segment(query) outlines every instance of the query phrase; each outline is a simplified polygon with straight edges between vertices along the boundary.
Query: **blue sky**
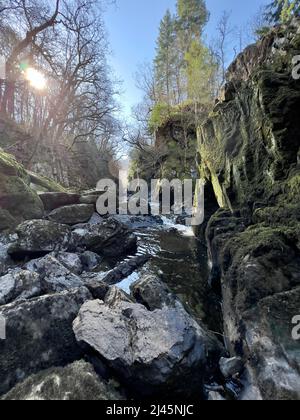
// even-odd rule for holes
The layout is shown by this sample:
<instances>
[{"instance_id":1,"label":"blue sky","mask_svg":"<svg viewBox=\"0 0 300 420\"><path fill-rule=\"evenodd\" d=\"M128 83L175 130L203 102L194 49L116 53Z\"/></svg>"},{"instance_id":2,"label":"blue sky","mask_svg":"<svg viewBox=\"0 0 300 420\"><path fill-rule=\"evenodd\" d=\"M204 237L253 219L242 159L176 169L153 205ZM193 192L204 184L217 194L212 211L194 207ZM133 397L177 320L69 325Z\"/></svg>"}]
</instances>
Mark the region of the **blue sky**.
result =
<instances>
[{"instance_id":1,"label":"blue sky","mask_svg":"<svg viewBox=\"0 0 300 420\"><path fill-rule=\"evenodd\" d=\"M159 25L161 19L168 8L175 12L176 0L116 0L116 6L111 6L106 12L105 20L108 31L110 44L113 54L111 58L111 67L118 79L123 80L123 93L121 97L121 102L123 109L124 117L129 119L131 107L140 101L142 95L135 85L134 75L140 63L149 62L153 59L155 52L155 48ZM232 25L242 27L246 25L257 13L259 9L262 5L269 4L271 0L251 0L250 2L242 0L206 0L207 6L211 14L211 18L206 30L207 38L211 39L214 34L215 28L223 10L232 11Z\"/></svg>"}]
</instances>

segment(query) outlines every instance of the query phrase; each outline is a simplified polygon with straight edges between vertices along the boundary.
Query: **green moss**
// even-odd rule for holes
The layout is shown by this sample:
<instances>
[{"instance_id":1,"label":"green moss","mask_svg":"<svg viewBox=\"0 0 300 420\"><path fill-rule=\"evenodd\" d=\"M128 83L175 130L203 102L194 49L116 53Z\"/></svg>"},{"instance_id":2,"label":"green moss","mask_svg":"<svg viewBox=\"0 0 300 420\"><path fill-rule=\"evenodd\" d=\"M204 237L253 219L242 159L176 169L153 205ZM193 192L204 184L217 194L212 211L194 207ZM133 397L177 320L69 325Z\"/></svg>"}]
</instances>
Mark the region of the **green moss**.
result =
<instances>
[{"instance_id":1,"label":"green moss","mask_svg":"<svg viewBox=\"0 0 300 420\"><path fill-rule=\"evenodd\" d=\"M300 173L298 173L290 179L289 180L287 183L287 191L288 199L291 199L289 200L294 201L299 202L300 198Z\"/></svg>"},{"instance_id":2,"label":"green moss","mask_svg":"<svg viewBox=\"0 0 300 420\"><path fill-rule=\"evenodd\" d=\"M16 176L1 175L0 182L0 204L2 208L8 210L12 216L17 217L21 217L26 220L27 219L32 219L39 218L43 217L44 209L43 203L35 192L31 190L29 186L20 178Z\"/></svg>"},{"instance_id":3,"label":"green moss","mask_svg":"<svg viewBox=\"0 0 300 420\"><path fill-rule=\"evenodd\" d=\"M263 256L269 252L274 252L274 250L278 250L283 254L285 249L287 249L287 244L291 241L295 241L300 231L300 223L295 223L291 226L282 226L272 227L261 224L259 225L252 226L229 241L226 246L227 251L229 251L231 255L235 255L235 259L243 258L247 255L255 257Z\"/></svg>"},{"instance_id":4,"label":"green moss","mask_svg":"<svg viewBox=\"0 0 300 420\"><path fill-rule=\"evenodd\" d=\"M27 173L23 166L17 162L15 158L11 155L5 152L1 149L0 150L0 174L3 174L13 176L17 176L27 181L28 183L29 179Z\"/></svg>"},{"instance_id":5,"label":"green moss","mask_svg":"<svg viewBox=\"0 0 300 420\"><path fill-rule=\"evenodd\" d=\"M50 179L36 174L28 171L29 172L27 172L30 178L31 183L42 188L44 191L53 192L68 192L68 190L53 180Z\"/></svg>"}]
</instances>

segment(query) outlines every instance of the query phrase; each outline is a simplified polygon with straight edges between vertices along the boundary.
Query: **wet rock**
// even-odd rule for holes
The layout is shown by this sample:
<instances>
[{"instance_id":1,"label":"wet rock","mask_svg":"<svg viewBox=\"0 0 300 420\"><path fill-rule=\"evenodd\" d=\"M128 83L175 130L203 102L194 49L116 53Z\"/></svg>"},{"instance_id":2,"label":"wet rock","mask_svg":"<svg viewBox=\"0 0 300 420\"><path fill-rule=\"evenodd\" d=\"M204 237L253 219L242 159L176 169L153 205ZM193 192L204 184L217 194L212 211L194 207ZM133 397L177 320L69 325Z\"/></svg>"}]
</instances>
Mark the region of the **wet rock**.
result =
<instances>
[{"instance_id":1,"label":"wet rock","mask_svg":"<svg viewBox=\"0 0 300 420\"><path fill-rule=\"evenodd\" d=\"M77 401L110 400L122 400L123 398L113 385L102 380L95 372L92 365L82 360L74 363L63 368L59 367L50 369L39 373L30 377L22 383L20 383L1 399L5 401L22 401L26 400L51 401Z\"/></svg>"},{"instance_id":2,"label":"wet rock","mask_svg":"<svg viewBox=\"0 0 300 420\"><path fill-rule=\"evenodd\" d=\"M42 293L42 289L40 276L38 274L23 270L17 269L10 271L7 275L0 277L0 305L5 305L11 302L16 300L29 299L38 296Z\"/></svg>"},{"instance_id":3,"label":"wet rock","mask_svg":"<svg viewBox=\"0 0 300 420\"><path fill-rule=\"evenodd\" d=\"M97 269L104 259L95 253L90 251L86 251L80 255L81 262L83 267L84 271L92 271L96 269Z\"/></svg>"},{"instance_id":4,"label":"wet rock","mask_svg":"<svg viewBox=\"0 0 300 420\"><path fill-rule=\"evenodd\" d=\"M208 400L211 401L225 401L225 399L221 394L217 392L211 391L209 394Z\"/></svg>"},{"instance_id":5,"label":"wet rock","mask_svg":"<svg viewBox=\"0 0 300 420\"><path fill-rule=\"evenodd\" d=\"M73 232L75 238L78 246L107 257L115 258L126 254L135 251L137 246L137 239L130 229L112 219L108 219L99 224L92 226L87 224L86 226L80 229L75 229Z\"/></svg>"},{"instance_id":6,"label":"wet rock","mask_svg":"<svg viewBox=\"0 0 300 420\"><path fill-rule=\"evenodd\" d=\"M120 282L124 279L130 276L136 270L141 267L149 261L150 257L149 255L144 255L140 256L137 256L125 262L118 265L112 270L106 273L101 273L101 280L109 285L114 285Z\"/></svg>"},{"instance_id":7,"label":"wet rock","mask_svg":"<svg viewBox=\"0 0 300 420\"><path fill-rule=\"evenodd\" d=\"M60 292L66 290L71 290L83 286L84 284L80 277L74 274L68 268L50 254L45 257L31 261L25 265L26 269L39 274L41 278L44 293L55 293Z\"/></svg>"},{"instance_id":8,"label":"wet rock","mask_svg":"<svg viewBox=\"0 0 300 420\"><path fill-rule=\"evenodd\" d=\"M78 275L82 274L84 267L83 269L82 259L80 255L72 253L64 252L56 252L58 253L53 253L53 257L54 257L64 266L74 274Z\"/></svg>"},{"instance_id":9,"label":"wet rock","mask_svg":"<svg viewBox=\"0 0 300 420\"><path fill-rule=\"evenodd\" d=\"M127 226L128 228L133 229L144 229L159 225L159 226L163 225L163 221L160 216L140 216L120 215L114 215L113 219Z\"/></svg>"},{"instance_id":10,"label":"wet rock","mask_svg":"<svg viewBox=\"0 0 300 420\"><path fill-rule=\"evenodd\" d=\"M59 192L43 192L45 193L40 193L39 196L43 203L46 211L52 211L60 207L68 206L71 205L80 204L80 195L71 193Z\"/></svg>"},{"instance_id":11,"label":"wet rock","mask_svg":"<svg viewBox=\"0 0 300 420\"><path fill-rule=\"evenodd\" d=\"M221 358L219 363L221 372L226 379L233 377L240 374L244 368L244 364L242 359L238 357L234 357L232 358Z\"/></svg>"},{"instance_id":12,"label":"wet rock","mask_svg":"<svg viewBox=\"0 0 300 420\"><path fill-rule=\"evenodd\" d=\"M200 327L187 313L179 302L175 303L173 307L164 307L160 310L148 311L144 306L128 301L122 293L116 293L114 299L109 299L109 304L98 300L88 302L82 306L73 326L78 342L93 349L115 372L120 378L140 396L151 395L160 395L162 391L166 397L177 394L191 396L194 391L198 389L200 393L203 380L212 361L223 352L218 342Z\"/></svg>"},{"instance_id":13,"label":"wet rock","mask_svg":"<svg viewBox=\"0 0 300 420\"><path fill-rule=\"evenodd\" d=\"M161 309L165 306L173 306L177 300L176 296L173 294L171 292L167 285L160 280L157 276L153 275L148 275L146 274L140 279L131 286L131 293L138 303L142 304L152 311L156 309Z\"/></svg>"},{"instance_id":14,"label":"wet rock","mask_svg":"<svg viewBox=\"0 0 300 420\"><path fill-rule=\"evenodd\" d=\"M72 291L40 297L29 301L7 305L0 308L0 316L6 320L6 340L0 340L0 394L6 393L18 382L33 374L56 365L60 366L70 363L82 357L82 352L76 342L72 329L72 323L77 315L80 308L91 296L86 288L80 288Z\"/></svg>"},{"instance_id":15,"label":"wet rock","mask_svg":"<svg viewBox=\"0 0 300 420\"><path fill-rule=\"evenodd\" d=\"M44 220L32 220L34 221L25 222L18 226L17 231L18 239L8 247L8 254L14 258L23 258L27 256L32 257L38 256L55 251L68 251L75 247L72 238L71 230L67 226Z\"/></svg>"},{"instance_id":16,"label":"wet rock","mask_svg":"<svg viewBox=\"0 0 300 420\"><path fill-rule=\"evenodd\" d=\"M225 229L226 222L219 224L216 217L213 224L209 226L208 235L210 242L210 247L218 257L217 262L220 268L219 272L222 283L223 306L226 343L231 355L236 355L245 361L246 374L251 375L252 379L251 385L246 384L246 388L243 399L250 399L252 395L265 400L299 400L300 368L300 361L298 343L292 339L291 332L292 328L291 321L300 308L300 291L299 287L300 263L297 247L300 229L296 226L291 227L258 225L248 228L244 227L244 231L240 232L232 218Z\"/></svg>"},{"instance_id":17,"label":"wet rock","mask_svg":"<svg viewBox=\"0 0 300 420\"><path fill-rule=\"evenodd\" d=\"M245 312L242 318L242 324L246 331L245 344L251 357L248 366L254 373L255 377L255 383L260 391L264 400L300 400L300 364L299 341L294 340L291 333L292 326L291 321L294 315L299 312L300 304L300 288L298 287L290 291L277 294L266 298L260 301L257 307Z\"/></svg>"},{"instance_id":18,"label":"wet rock","mask_svg":"<svg viewBox=\"0 0 300 420\"><path fill-rule=\"evenodd\" d=\"M107 294L110 288L107 284L102 281L92 280L93 279L85 281L85 286L90 292L94 299L99 299L104 301Z\"/></svg>"},{"instance_id":19,"label":"wet rock","mask_svg":"<svg viewBox=\"0 0 300 420\"><path fill-rule=\"evenodd\" d=\"M94 212L94 206L85 204L78 204L69 206L61 207L52 211L47 217L52 221L58 223L70 225L74 225L88 222L92 216Z\"/></svg>"}]
</instances>

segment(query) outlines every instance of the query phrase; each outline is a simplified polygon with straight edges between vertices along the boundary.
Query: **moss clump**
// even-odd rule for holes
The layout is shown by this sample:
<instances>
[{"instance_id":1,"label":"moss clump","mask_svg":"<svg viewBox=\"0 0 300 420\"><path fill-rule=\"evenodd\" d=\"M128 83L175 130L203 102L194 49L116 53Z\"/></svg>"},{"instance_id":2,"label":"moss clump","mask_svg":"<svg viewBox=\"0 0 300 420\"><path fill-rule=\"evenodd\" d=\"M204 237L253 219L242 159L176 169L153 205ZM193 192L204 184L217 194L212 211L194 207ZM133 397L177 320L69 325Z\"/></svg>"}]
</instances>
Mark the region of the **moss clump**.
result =
<instances>
[{"instance_id":1,"label":"moss clump","mask_svg":"<svg viewBox=\"0 0 300 420\"><path fill-rule=\"evenodd\" d=\"M27 182L29 182L29 178L23 166L17 162L15 158L12 155L8 154L1 149L0 150L0 173L5 175L12 176L17 176L23 179Z\"/></svg>"},{"instance_id":2,"label":"moss clump","mask_svg":"<svg viewBox=\"0 0 300 420\"><path fill-rule=\"evenodd\" d=\"M287 183L287 196L290 201L299 203L300 195L300 173L299 173L291 177Z\"/></svg>"},{"instance_id":3,"label":"moss clump","mask_svg":"<svg viewBox=\"0 0 300 420\"><path fill-rule=\"evenodd\" d=\"M254 257L263 256L269 252L273 253L277 250L283 255L285 251L289 252L290 247L286 245L291 241L295 241L300 231L300 223L296 223L292 226L284 226L272 227L261 224L259 225L252 226L229 241L226 246L227 251L236 258L243 258L247 255Z\"/></svg>"},{"instance_id":4,"label":"moss clump","mask_svg":"<svg viewBox=\"0 0 300 420\"><path fill-rule=\"evenodd\" d=\"M35 186L39 187L41 187L36 189L40 190L42 189L45 192L68 192L68 190L62 186L60 184L49 178L38 175L29 171L27 172L30 178L31 183Z\"/></svg>"},{"instance_id":5,"label":"moss clump","mask_svg":"<svg viewBox=\"0 0 300 420\"><path fill-rule=\"evenodd\" d=\"M14 176L1 175L0 182L0 206L4 209L9 211L13 217L21 217L26 220L27 219L32 219L39 218L43 217L44 211L44 207L42 202L36 193L30 189L30 188L21 178Z\"/></svg>"}]
</instances>

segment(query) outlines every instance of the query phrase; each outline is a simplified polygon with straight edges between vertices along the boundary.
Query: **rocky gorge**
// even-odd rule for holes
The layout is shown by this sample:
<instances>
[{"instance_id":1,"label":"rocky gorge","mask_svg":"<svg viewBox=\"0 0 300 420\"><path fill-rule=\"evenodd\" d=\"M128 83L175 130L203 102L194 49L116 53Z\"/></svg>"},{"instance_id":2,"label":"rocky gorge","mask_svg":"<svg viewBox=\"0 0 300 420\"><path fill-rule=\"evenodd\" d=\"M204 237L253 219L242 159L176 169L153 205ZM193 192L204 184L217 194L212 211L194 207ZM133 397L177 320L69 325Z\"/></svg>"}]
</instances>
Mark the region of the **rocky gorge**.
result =
<instances>
[{"instance_id":1,"label":"rocky gorge","mask_svg":"<svg viewBox=\"0 0 300 420\"><path fill-rule=\"evenodd\" d=\"M208 211L205 225L196 238L192 230L163 217L143 216L127 216L101 217L94 207L100 192L96 190L71 191L52 180L28 170L12 155L0 149L0 325L5 333L0 339L0 394L2 400L123 400L130 399L263 400L298 400L300 396L300 343L292 337L292 320L300 312L300 203L299 135L300 83L292 77L292 57L300 54L300 21L295 19L289 27L276 27L258 43L246 49L229 68L223 93L210 116L198 130L199 173L206 183L206 207Z\"/></svg>"}]
</instances>

